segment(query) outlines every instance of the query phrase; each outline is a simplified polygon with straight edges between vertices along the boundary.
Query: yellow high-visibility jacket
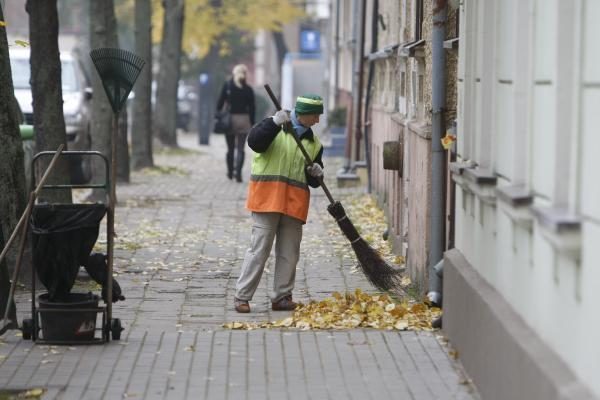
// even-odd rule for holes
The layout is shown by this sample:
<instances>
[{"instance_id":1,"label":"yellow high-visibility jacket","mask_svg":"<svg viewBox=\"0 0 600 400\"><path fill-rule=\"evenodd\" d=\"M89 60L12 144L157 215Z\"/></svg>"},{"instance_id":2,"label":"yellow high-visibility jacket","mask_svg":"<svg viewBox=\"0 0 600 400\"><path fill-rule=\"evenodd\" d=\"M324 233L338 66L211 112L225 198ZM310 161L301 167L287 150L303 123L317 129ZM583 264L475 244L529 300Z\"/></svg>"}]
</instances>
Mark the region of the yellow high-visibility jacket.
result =
<instances>
[{"instance_id":1,"label":"yellow high-visibility jacket","mask_svg":"<svg viewBox=\"0 0 600 400\"><path fill-rule=\"evenodd\" d=\"M247 202L246 206L249 210L257 212L278 212L306 222L310 198L309 186L318 187L318 180L311 177L305 172L306 162L291 133L286 133L268 117L251 129L248 139L248 144L256 153L253 157ZM310 129L301 136L301 141L312 160L322 166L321 157L323 149L319 140Z\"/></svg>"}]
</instances>

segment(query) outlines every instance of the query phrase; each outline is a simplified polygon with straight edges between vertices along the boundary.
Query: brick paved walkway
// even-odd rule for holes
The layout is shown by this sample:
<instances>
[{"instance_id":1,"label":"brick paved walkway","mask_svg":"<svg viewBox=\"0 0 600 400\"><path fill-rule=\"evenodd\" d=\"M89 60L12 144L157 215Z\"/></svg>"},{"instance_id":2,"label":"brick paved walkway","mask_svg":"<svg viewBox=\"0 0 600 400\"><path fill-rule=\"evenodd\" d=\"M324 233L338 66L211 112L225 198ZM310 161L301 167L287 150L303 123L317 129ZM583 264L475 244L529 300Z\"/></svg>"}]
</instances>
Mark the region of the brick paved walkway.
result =
<instances>
[{"instance_id":1,"label":"brick paved walkway","mask_svg":"<svg viewBox=\"0 0 600 400\"><path fill-rule=\"evenodd\" d=\"M211 137L211 147L198 147L192 135L182 135L179 143L193 151L160 153L155 162L170 173L135 173L131 184L118 186L117 235L115 269L127 300L114 306L113 316L121 319L125 327L122 340L94 346L35 346L9 331L0 340L0 389L47 388L44 398L53 399L272 399L478 399L477 395L457 362L450 357L440 333L378 331L366 329L342 331L314 331L278 330L229 331L221 328L223 322L248 320L257 321L281 319L289 313L271 311L268 290L273 280L268 269L251 305L252 314L239 315L232 308L232 298L241 260L249 242L250 218L244 207L246 185L226 180L224 169L224 141L222 136ZM353 260L341 254L335 244L344 241L340 233L331 227L325 196L314 190L309 220L305 227L294 298L301 301L321 300L336 290L342 292L359 288L369 292L375 292L363 276L353 270ZM19 318L29 317L29 294L23 292L18 295ZM325 172L335 173L330 160ZM245 178L249 176L249 163L246 163Z\"/></svg>"}]
</instances>

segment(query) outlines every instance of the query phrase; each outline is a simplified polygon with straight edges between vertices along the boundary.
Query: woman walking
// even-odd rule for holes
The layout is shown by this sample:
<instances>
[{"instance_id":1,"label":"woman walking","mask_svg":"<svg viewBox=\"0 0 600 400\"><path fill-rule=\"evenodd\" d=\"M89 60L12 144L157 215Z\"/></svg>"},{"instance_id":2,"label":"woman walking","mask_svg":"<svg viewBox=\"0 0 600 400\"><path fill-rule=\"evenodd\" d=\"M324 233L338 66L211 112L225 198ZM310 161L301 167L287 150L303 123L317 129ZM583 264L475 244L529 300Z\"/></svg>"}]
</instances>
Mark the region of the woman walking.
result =
<instances>
[{"instance_id":1,"label":"woman walking","mask_svg":"<svg viewBox=\"0 0 600 400\"><path fill-rule=\"evenodd\" d=\"M248 132L255 122L255 106L254 93L251 87L246 83L247 73L247 67L242 64L238 64L233 69L233 74L232 78L224 83L220 96L217 103L217 112L222 111L224 107L228 107L231 114L231 130L225 134L227 145L226 161L227 167L227 177L232 180L234 176L237 182L242 182L242 178L241 173L245 156L244 149Z\"/></svg>"}]
</instances>

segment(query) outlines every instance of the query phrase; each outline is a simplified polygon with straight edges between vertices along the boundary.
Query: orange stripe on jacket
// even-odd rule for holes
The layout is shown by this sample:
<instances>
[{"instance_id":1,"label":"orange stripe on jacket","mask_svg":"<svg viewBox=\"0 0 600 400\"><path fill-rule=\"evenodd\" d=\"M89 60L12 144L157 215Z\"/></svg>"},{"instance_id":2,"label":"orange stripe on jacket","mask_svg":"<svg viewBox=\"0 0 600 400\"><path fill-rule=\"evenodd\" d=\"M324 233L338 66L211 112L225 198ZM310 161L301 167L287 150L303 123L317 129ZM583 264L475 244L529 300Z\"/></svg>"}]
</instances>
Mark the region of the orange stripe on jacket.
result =
<instances>
[{"instance_id":1,"label":"orange stripe on jacket","mask_svg":"<svg viewBox=\"0 0 600 400\"><path fill-rule=\"evenodd\" d=\"M248 197L246 208L252 211L259 212L278 212L298 219L306 223L308 212L310 196L309 190L278 181L251 181L249 182Z\"/></svg>"}]
</instances>

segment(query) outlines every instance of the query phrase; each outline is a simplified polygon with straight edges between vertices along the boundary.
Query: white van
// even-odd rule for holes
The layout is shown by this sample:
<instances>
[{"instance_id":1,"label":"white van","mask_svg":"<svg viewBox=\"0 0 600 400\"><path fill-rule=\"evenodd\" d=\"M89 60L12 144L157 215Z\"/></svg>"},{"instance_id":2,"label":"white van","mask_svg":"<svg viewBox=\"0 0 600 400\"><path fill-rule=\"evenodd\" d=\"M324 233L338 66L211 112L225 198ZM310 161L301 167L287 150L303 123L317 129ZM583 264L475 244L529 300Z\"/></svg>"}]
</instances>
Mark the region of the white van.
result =
<instances>
[{"instance_id":1,"label":"white van","mask_svg":"<svg viewBox=\"0 0 600 400\"><path fill-rule=\"evenodd\" d=\"M60 53L63 106L63 110L66 128L68 150L90 150L91 146L90 128L91 114L91 101L92 93L89 81L79 60L69 53ZM30 48L14 48L10 47L9 52L15 96L25 117L25 123L33 126L34 120L32 102L32 95L30 83ZM91 167L89 157L72 159L71 183L87 183L91 178Z\"/></svg>"}]
</instances>

